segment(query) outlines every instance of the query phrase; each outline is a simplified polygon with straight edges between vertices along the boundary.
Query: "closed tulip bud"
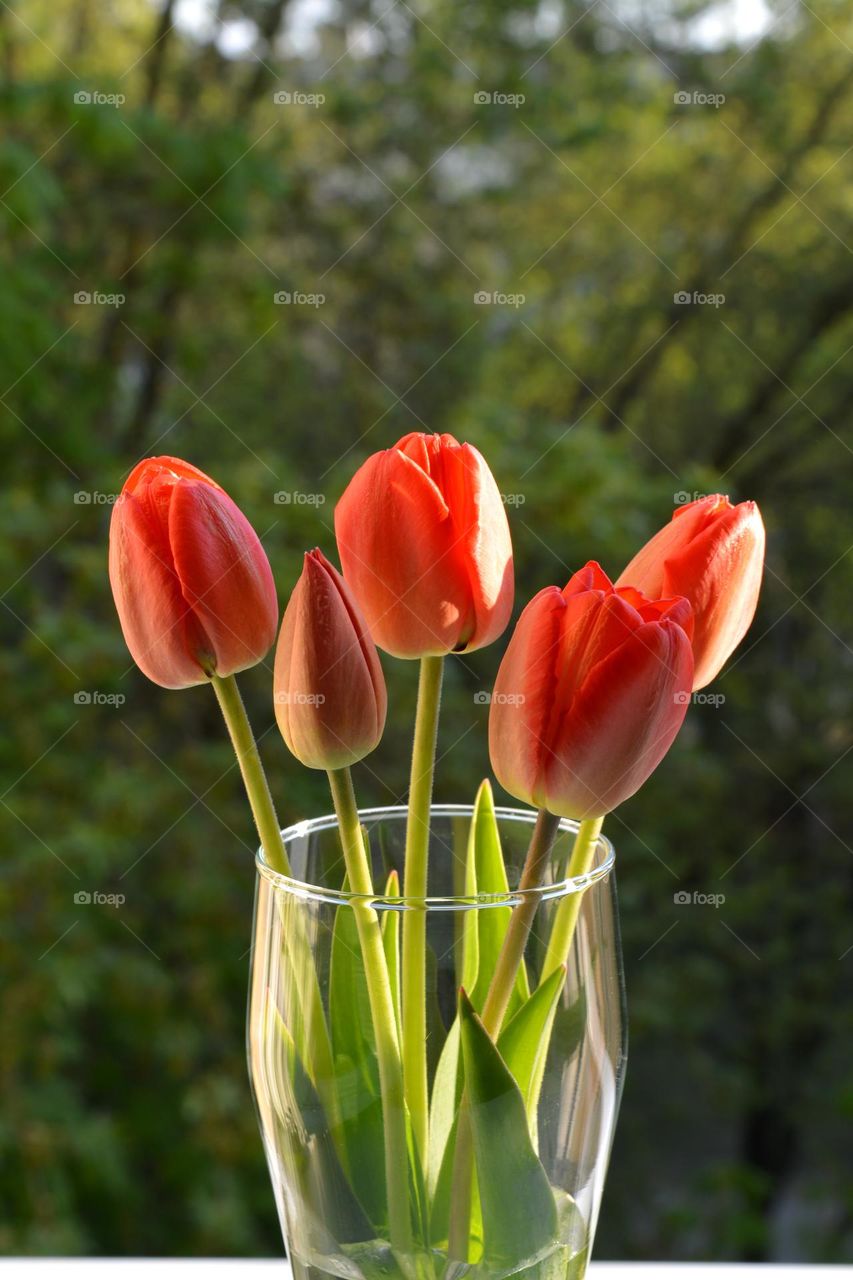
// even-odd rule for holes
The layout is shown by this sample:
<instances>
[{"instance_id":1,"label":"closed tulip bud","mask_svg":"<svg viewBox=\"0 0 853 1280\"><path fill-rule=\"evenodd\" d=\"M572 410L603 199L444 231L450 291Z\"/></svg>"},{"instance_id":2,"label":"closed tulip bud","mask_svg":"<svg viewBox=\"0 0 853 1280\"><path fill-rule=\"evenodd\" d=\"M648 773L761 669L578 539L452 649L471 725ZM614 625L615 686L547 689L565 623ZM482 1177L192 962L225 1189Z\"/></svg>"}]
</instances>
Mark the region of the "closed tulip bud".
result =
<instances>
[{"instance_id":1,"label":"closed tulip bud","mask_svg":"<svg viewBox=\"0 0 853 1280\"><path fill-rule=\"evenodd\" d=\"M182 688L205 682L213 675L225 677L258 663L274 643L278 614L275 586L267 557L253 528L225 491L204 473L182 460L168 456L144 459L131 472L114 507L110 527L109 574L125 642L138 666L152 681L166 688Z\"/></svg>"},{"instance_id":2,"label":"closed tulip bud","mask_svg":"<svg viewBox=\"0 0 853 1280\"><path fill-rule=\"evenodd\" d=\"M690 638L690 607L685 599L650 601L634 589L616 590L598 564L592 562L573 576L564 590L549 586L537 594L522 613L500 667L492 697L489 726L490 757L497 779L514 797L558 815L579 819L595 818L608 813L641 786L666 754L682 723L690 699L693 665Z\"/></svg>"},{"instance_id":3,"label":"closed tulip bud","mask_svg":"<svg viewBox=\"0 0 853 1280\"><path fill-rule=\"evenodd\" d=\"M335 511L335 529L343 571L362 608L376 644L397 657L414 658L478 649L498 638L509 621L513 598L513 567L511 541L504 505L492 474L480 453L468 443L459 443L450 435L408 434L394 447L369 457L350 482Z\"/></svg>"},{"instance_id":4,"label":"closed tulip bud","mask_svg":"<svg viewBox=\"0 0 853 1280\"><path fill-rule=\"evenodd\" d=\"M378 655L354 597L345 580L318 549L305 555L303 572L294 589L284 615L276 653L274 682L276 717L287 747L307 767L333 771L353 764L375 749L383 732L387 705L386 688Z\"/></svg>"},{"instance_id":5,"label":"closed tulip bud","mask_svg":"<svg viewBox=\"0 0 853 1280\"><path fill-rule=\"evenodd\" d=\"M671 522L651 538L619 576L618 585L633 586L651 598L678 595L688 598L693 609L694 691L702 688L712 681L747 632L755 613L762 578L766 533L757 504L751 501L733 505L725 495L709 495L675 510Z\"/></svg>"}]
</instances>

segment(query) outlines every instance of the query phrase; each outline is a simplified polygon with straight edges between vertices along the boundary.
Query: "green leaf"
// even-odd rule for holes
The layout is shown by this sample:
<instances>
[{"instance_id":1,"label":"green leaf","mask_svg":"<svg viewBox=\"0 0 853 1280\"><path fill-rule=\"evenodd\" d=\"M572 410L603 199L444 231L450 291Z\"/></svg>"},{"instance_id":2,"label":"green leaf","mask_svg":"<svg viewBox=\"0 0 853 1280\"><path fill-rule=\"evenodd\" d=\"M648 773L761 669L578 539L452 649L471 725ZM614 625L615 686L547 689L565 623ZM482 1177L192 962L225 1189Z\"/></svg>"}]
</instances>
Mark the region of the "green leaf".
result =
<instances>
[{"instance_id":1,"label":"green leaf","mask_svg":"<svg viewBox=\"0 0 853 1280\"><path fill-rule=\"evenodd\" d=\"M568 1193L556 1189L555 1194L558 1218L558 1242L553 1250L549 1252L535 1264L515 1274L512 1280L584 1280L588 1261L588 1234L585 1222L575 1201Z\"/></svg>"},{"instance_id":2,"label":"green leaf","mask_svg":"<svg viewBox=\"0 0 853 1280\"><path fill-rule=\"evenodd\" d=\"M462 971L460 985L471 991L475 988L479 969L479 941L478 910L470 909L462 912ZM465 861L463 895L473 899L477 894L477 821L476 808L470 826Z\"/></svg>"},{"instance_id":3,"label":"green leaf","mask_svg":"<svg viewBox=\"0 0 853 1280\"><path fill-rule=\"evenodd\" d=\"M563 1008L556 1001L549 1021L543 1032L543 1052L536 1062L528 1091L528 1113L533 1141L538 1151L538 1123L539 1101L545 1076L545 1067L550 1044L553 1040L557 1060L565 1063L571 1059L583 1035L586 1013L585 997L583 991L568 1009Z\"/></svg>"},{"instance_id":4,"label":"green leaf","mask_svg":"<svg viewBox=\"0 0 853 1280\"><path fill-rule=\"evenodd\" d=\"M384 1134L379 1077L366 977L354 913L349 906L337 908L331 944L329 1018L337 1089L347 1162L363 1204L378 1234L386 1226L387 1210L385 1187Z\"/></svg>"},{"instance_id":5,"label":"green leaf","mask_svg":"<svg viewBox=\"0 0 853 1280\"><path fill-rule=\"evenodd\" d=\"M461 1095L462 1085L459 1022L457 1017L447 1034L437 1066L432 1093L428 1153L428 1186L433 1196L445 1163L445 1156ZM490 783L486 779L479 788L468 833L463 882L460 891L466 897L475 898L478 892L497 893L507 892L507 881L503 863ZM484 939L483 965L491 965L481 984L484 1001L510 913L499 908L467 909L462 912L462 987L473 993L477 987L481 963L480 933Z\"/></svg>"},{"instance_id":6,"label":"green leaf","mask_svg":"<svg viewBox=\"0 0 853 1280\"><path fill-rule=\"evenodd\" d=\"M498 1040L499 1051L524 1097L529 1121L534 1121L556 1008L565 978L566 966L559 966L534 992L502 1030Z\"/></svg>"},{"instance_id":7,"label":"green leaf","mask_svg":"<svg viewBox=\"0 0 853 1280\"><path fill-rule=\"evenodd\" d=\"M378 1088L378 1077L368 991L361 949L354 912L348 905L337 908L333 929L330 966L330 1030L334 1055L346 1057L358 1068L363 1069L366 1082Z\"/></svg>"},{"instance_id":8,"label":"green leaf","mask_svg":"<svg viewBox=\"0 0 853 1280\"><path fill-rule=\"evenodd\" d=\"M445 1037L445 1026L438 998L438 958L432 946L427 941L425 958L426 1000L426 1029L427 1039L426 1043L428 1078L434 1078Z\"/></svg>"},{"instance_id":9,"label":"green leaf","mask_svg":"<svg viewBox=\"0 0 853 1280\"><path fill-rule=\"evenodd\" d=\"M400 911L388 909L381 912L381 926L382 938L398 1029L398 1035L401 1034L400 950ZM384 894L385 898L391 899L399 897L399 877L397 871L392 869L388 876Z\"/></svg>"},{"instance_id":10,"label":"green leaf","mask_svg":"<svg viewBox=\"0 0 853 1280\"><path fill-rule=\"evenodd\" d=\"M431 1197L435 1197L440 1180L445 1193L449 1146L452 1154L452 1132L461 1097L462 1085L459 1021L457 1017L446 1036L436 1070L431 1099L427 1182ZM490 783L485 779L479 788L468 833L463 883L458 890L467 897L475 897L478 892L500 894L509 892ZM485 998L511 915L510 908L484 908L462 911L462 986L469 991L476 991L475 1006L480 1007ZM526 971L521 967L508 1014L524 1007L530 997ZM444 1219L443 1207L439 1205L438 1218Z\"/></svg>"},{"instance_id":11,"label":"green leaf","mask_svg":"<svg viewBox=\"0 0 853 1280\"><path fill-rule=\"evenodd\" d=\"M557 1210L554 1195L545 1171L531 1143L524 1099L504 1060L482 1024L464 990L460 994L461 1039L465 1078L483 1219L484 1265L519 1266L533 1262L557 1239Z\"/></svg>"},{"instance_id":12,"label":"green leaf","mask_svg":"<svg viewBox=\"0 0 853 1280\"><path fill-rule=\"evenodd\" d=\"M406 1108L407 1143L409 1160L409 1181L410 1203L413 1211L412 1222L415 1246L428 1251L430 1245L430 1217L429 1202L422 1164L418 1151L410 1115Z\"/></svg>"},{"instance_id":13,"label":"green leaf","mask_svg":"<svg viewBox=\"0 0 853 1280\"><path fill-rule=\"evenodd\" d=\"M573 1058L584 1035L587 1013L585 994L582 989L570 1006L564 1007L558 1002L553 1014L551 1026L546 1033L553 1047L555 1059L562 1063L567 1063ZM544 1074L545 1062L544 1056L539 1064L529 1092L528 1114L531 1120L531 1132L535 1144L537 1140L536 1119L539 1108L539 1100L544 1088L545 1096L544 1109L559 1105L559 1093L562 1083L557 1073L551 1073L547 1079Z\"/></svg>"},{"instance_id":14,"label":"green leaf","mask_svg":"<svg viewBox=\"0 0 853 1280\"><path fill-rule=\"evenodd\" d=\"M473 893L503 895L509 892L491 785L487 778L478 789L470 831L466 873L466 894L469 881L474 884ZM511 907L486 907L465 913L477 934L476 982L471 984L467 952L465 970L468 981L462 984L471 994L471 1001L478 1011L482 1010L511 916ZM525 966L521 964L508 1011L509 1017L530 994Z\"/></svg>"},{"instance_id":15,"label":"green leaf","mask_svg":"<svg viewBox=\"0 0 853 1280\"><path fill-rule=\"evenodd\" d=\"M466 880L468 873L468 863L467 852L470 833L470 820L460 815L456 815L451 818L450 838L452 854L452 895L458 898L466 894ZM454 991L461 985L464 957L464 929L468 912L461 911L454 914L454 946L453 950L455 979Z\"/></svg>"},{"instance_id":16,"label":"green leaf","mask_svg":"<svg viewBox=\"0 0 853 1280\"><path fill-rule=\"evenodd\" d=\"M314 1230L326 1233L335 1244L363 1240L371 1235L372 1227L339 1162L324 1110L288 1030L276 1009L275 1019L267 1025L271 1033L275 1030L280 1038L282 1052L279 1058L278 1083L288 1095L288 1106L281 1108L281 1100L275 1104L282 1121L280 1142L286 1143L291 1167L296 1177L305 1209L313 1219Z\"/></svg>"},{"instance_id":17,"label":"green leaf","mask_svg":"<svg viewBox=\"0 0 853 1280\"><path fill-rule=\"evenodd\" d=\"M434 1077L431 1101L429 1131L427 1185L431 1198L435 1193L440 1171L459 1105L462 1088L460 1022L458 1016L454 1021L446 1038Z\"/></svg>"},{"instance_id":18,"label":"green leaf","mask_svg":"<svg viewBox=\"0 0 853 1280\"><path fill-rule=\"evenodd\" d=\"M431 1202L431 1212L430 1225L432 1240L436 1247L446 1247L449 1231L455 1167L455 1153L460 1112L456 1112L449 1135ZM476 1262L482 1253L483 1227L476 1168L471 1169L471 1199L469 1225L470 1246L469 1259Z\"/></svg>"},{"instance_id":19,"label":"green leaf","mask_svg":"<svg viewBox=\"0 0 853 1280\"><path fill-rule=\"evenodd\" d=\"M566 1008L557 1007L554 1023L553 1039L556 1051L562 1061L569 1061L573 1056L583 1035L587 1017L587 1005L585 993L582 989L572 1004Z\"/></svg>"}]
</instances>

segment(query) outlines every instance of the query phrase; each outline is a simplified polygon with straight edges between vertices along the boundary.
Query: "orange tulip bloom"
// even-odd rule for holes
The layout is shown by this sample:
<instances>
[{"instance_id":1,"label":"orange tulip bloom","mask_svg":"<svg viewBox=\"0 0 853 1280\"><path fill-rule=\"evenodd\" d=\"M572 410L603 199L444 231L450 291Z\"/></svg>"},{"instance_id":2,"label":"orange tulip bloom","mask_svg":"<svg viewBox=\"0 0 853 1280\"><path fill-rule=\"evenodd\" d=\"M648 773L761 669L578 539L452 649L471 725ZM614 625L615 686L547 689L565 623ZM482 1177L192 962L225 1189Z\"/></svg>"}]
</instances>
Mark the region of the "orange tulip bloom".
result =
<instances>
[{"instance_id":1,"label":"orange tulip bloom","mask_svg":"<svg viewBox=\"0 0 853 1280\"><path fill-rule=\"evenodd\" d=\"M457 442L452 436L411 433L392 448L371 456L356 473L335 509L335 529L343 571L362 608L375 643L394 656L410 658L474 650L491 643L503 632L510 618L514 591L511 541L504 506L494 478L480 453L469 444Z\"/></svg>"},{"instance_id":2,"label":"orange tulip bloom","mask_svg":"<svg viewBox=\"0 0 853 1280\"><path fill-rule=\"evenodd\" d=\"M756 502L744 502L733 506L725 495L710 495L675 510L671 522L650 539L621 574L616 585L633 586L651 597L682 595L691 602L694 619L694 691L702 688L712 681L747 632L755 613L761 584L765 546L765 528Z\"/></svg>"},{"instance_id":3,"label":"orange tulip bloom","mask_svg":"<svg viewBox=\"0 0 853 1280\"><path fill-rule=\"evenodd\" d=\"M276 719L289 750L306 766L325 770L340 769L362 759L377 746L384 728L387 705L386 687L377 651L348 584L318 549L305 554L303 571L285 610L276 653L274 682Z\"/></svg>"},{"instance_id":4,"label":"orange tulip bloom","mask_svg":"<svg viewBox=\"0 0 853 1280\"><path fill-rule=\"evenodd\" d=\"M605 815L638 789L662 760L681 726L689 703L693 670L690 607L685 599L650 601L633 588L616 589L595 561L588 563L561 592L555 585L539 592L522 613L499 670L492 697L489 724L490 755L495 774L507 791L525 802L558 815L584 819Z\"/></svg>"},{"instance_id":5,"label":"orange tulip bloom","mask_svg":"<svg viewBox=\"0 0 853 1280\"><path fill-rule=\"evenodd\" d=\"M142 460L131 472L113 509L110 530L109 575L124 637L136 665L153 681L166 688L182 688L205 682L214 674L224 677L258 663L274 642L278 616L276 595L269 563L257 535L238 507L215 481L185 461L167 456Z\"/></svg>"}]
</instances>

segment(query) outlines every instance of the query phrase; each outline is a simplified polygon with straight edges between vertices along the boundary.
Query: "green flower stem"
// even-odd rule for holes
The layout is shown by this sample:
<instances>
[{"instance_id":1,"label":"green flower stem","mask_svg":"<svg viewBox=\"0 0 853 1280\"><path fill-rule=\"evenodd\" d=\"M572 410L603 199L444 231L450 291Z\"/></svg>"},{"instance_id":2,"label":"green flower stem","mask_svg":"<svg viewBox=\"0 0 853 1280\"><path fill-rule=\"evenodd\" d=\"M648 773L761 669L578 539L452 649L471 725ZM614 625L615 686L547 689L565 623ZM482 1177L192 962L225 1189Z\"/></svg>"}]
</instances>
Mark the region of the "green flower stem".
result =
<instances>
[{"instance_id":1,"label":"green flower stem","mask_svg":"<svg viewBox=\"0 0 853 1280\"><path fill-rule=\"evenodd\" d=\"M340 1108L336 1090L333 1054L318 980L309 945L302 929L296 924L293 931L285 928L282 939L294 972L304 976L294 987L300 993L302 1027L293 1029L305 1061L324 1106L336 1145L343 1154L340 1126ZM291 871L268 783L251 727L234 675L223 678L213 675L212 683L234 747L266 862L274 871L289 876Z\"/></svg>"},{"instance_id":2,"label":"green flower stem","mask_svg":"<svg viewBox=\"0 0 853 1280\"><path fill-rule=\"evenodd\" d=\"M290 869L269 787L254 737L234 675L222 678L213 674L212 683L232 741L267 864L276 872L289 875Z\"/></svg>"},{"instance_id":3,"label":"green flower stem","mask_svg":"<svg viewBox=\"0 0 853 1280\"><path fill-rule=\"evenodd\" d=\"M403 1075L394 1004L379 921L375 910L368 901L354 901L353 907L362 953L378 1059L384 1132L385 1164L391 1246L403 1255L412 1252L412 1237L409 1204L409 1168ZM350 770L344 768L327 772L338 821L350 892L370 899L374 892L371 874L359 819Z\"/></svg>"},{"instance_id":4,"label":"green flower stem","mask_svg":"<svg viewBox=\"0 0 853 1280\"><path fill-rule=\"evenodd\" d=\"M538 903L537 895L533 895L514 910L483 1010L482 1022L495 1041L500 1030ZM454 1164L449 1245L449 1256L466 1262L468 1255L472 1183L472 1135L467 1099L463 1096L458 1125ZM583 894L575 892L565 896L558 905L540 980L544 981L554 970L567 962ZM559 827L559 819L542 809L537 819L519 888L533 888L539 884ZM580 823L567 868L567 878L571 879L589 873L604 820L600 817Z\"/></svg>"},{"instance_id":5,"label":"green flower stem","mask_svg":"<svg viewBox=\"0 0 853 1280\"><path fill-rule=\"evenodd\" d=\"M516 979L530 931L540 900L536 893L528 893L514 909L508 927L482 1012L483 1025L493 1039L497 1039ZM522 891L536 890L541 884L561 819L542 808L537 818L518 888Z\"/></svg>"},{"instance_id":6,"label":"green flower stem","mask_svg":"<svg viewBox=\"0 0 853 1280\"><path fill-rule=\"evenodd\" d=\"M430 821L436 743L444 660L442 656L428 656L421 659L408 806L403 893L406 898L424 898L427 892ZM428 1094L426 1048L426 915L424 910L411 909L404 912L402 926L402 1043L405 1092L418 1152L425 1165L428 1143Z\"/></svg>"},{"instance_id":7,"label":"green flower stem","mask_svg":"<svg viewBox=\"0 0 853 1280\"><path fill-rule=\"evenodd\" d=\"M537 893L528 893L513 910L481 1015L483 1025L493 1040L497 1040L510 999L539 902ZM448 1250L449 1256L460 1261L468 1261L472 1173L472 1136L467 1099L463 1094L460 1110L454 1159ZM523 891L540 887L561 819L542 808L537 818L518 888Z\"/></svg>"},{"instance_id":8,"label":"green flower stem","mask_svg":"<svg viewBox=\"0 0 853 1280\"><path fill-rule=\"evenodd\" d=\"M460 1104L453 1160L452 1186L448 1238L448 1258L464 1263L468 1261L472 1199L473 1147L473 1137L467 1095L464 1091Z\"/></svg>"},{"instance_id":9,"label":"green flower stem","mask_svg":"<svg viewBox=\"0 0 853 1280\"><path fill-rule=\"evenodd\" d=\"M554 970L567 963L581 903L582 893L574 892L563 897L557 908L539 982L546 980ZM603 816L582 821L575 839L566 874L569 880L587 874L593 865L598 840L604 821Z\"/></svg>"}]
</instances>

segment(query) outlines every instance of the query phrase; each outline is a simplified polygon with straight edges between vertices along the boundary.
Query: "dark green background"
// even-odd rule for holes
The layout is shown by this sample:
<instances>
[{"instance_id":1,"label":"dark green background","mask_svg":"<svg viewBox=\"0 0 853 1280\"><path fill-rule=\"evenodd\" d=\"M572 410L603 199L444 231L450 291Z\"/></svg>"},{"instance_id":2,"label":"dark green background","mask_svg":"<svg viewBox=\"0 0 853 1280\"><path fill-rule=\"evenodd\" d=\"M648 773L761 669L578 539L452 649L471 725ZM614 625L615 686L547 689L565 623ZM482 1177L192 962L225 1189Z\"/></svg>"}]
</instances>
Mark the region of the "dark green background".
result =
<instances>
[{"instance_id":1,"label":"dark green background","mask_svg":"<svg viewBox=\"0 0 853 1280\"><path fill-rule=\"evenodd\" d=\"M844 1260L853 1241L851 1030L850 618L851 144L853 25L841 3L777 4L763 40L712 46L690 37L703 2L635 7L513 0L341 0L308 44L296 9L281 0L221 1L209 32L173 29L173 5L35 0L0 7L3 133L0 145L2 472L2 857L0 861L0 1252L276 1254L281 1247L243 1064L243 1024L253 880L249 818L210 691L161 692L129 667L105 577L109 500L138 456L173 451L224 482L263 536L284 602L307 546L333 552L332 505L359 460L414 427L453 432L481 447L510 496L520 602L595 556L614 574L684 495L720 490L760 500L769 532L767 583L750 637L711 690L726 701L694 706L678 743L650 784L606 824L618 848L632 1056L596 1252L599 1257ZM437 795L465 802L487 769L486 710L473 696L492 681L501 647L449 665ZM273 726L269 663L241 679L285 821L329 809L323 784L289 760ZM402 797L416 668L386 660L394 713L383 745L357 779L362 804ZM220 40L242 16L253 39L243 57L223 57ZM125 894L121 908L74 904L77 890ZM675 892L725 893L724 906L676 905ZM276 290L326 295L322 306L274 304ZM77 291L125 294L123 306L74 304ZM525 295L523 305L475 305L477 290ZM275 105L274 91L325 94L320 105ZM723 305L674 303L676 291L726 295ZM674 102L676 92L725 94L722 105ZM74 101L78 93L124 94L121 106ZM474 101L494 91L525 96L519 106ZM325 498L278 504L276 493Z\"/></svg>"}]
</instances>

